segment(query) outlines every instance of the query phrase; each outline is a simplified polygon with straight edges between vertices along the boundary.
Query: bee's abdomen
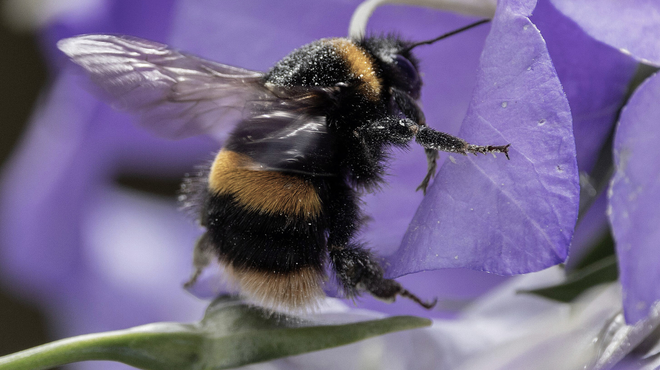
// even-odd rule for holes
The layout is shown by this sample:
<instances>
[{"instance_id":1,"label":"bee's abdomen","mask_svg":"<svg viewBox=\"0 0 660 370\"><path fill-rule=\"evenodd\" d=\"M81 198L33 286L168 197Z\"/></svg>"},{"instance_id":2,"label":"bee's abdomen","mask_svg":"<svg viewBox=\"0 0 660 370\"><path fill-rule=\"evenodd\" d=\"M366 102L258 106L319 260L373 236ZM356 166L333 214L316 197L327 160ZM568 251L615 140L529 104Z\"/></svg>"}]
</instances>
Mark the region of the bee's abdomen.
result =
<instances>
[{"instance_id":1,"label":"bee's abdomen","mask_svg":"<svg viewBox=\"0 0 660 370\"><path fill-rule=\"evenodd\" d=\"M309 181L297 176L269 170L259 170L257 165L246 155L223 149L217 156L211 168L209 176L209 188L212 194L219 195L229 195L233 197L238 205L245 210L268 216L286 215L311 220L317 218L321 212L322 206L321 201L314 187Z\"/></svg>"},{"instance_id":2,"label":"bee's abdomen","mask_svg":"<svg viewBox=\"0 0 660 370\"><path fill-rule=\"evenodd\" d=\"M275 271L285 273L297 270L304 267L319 267L323 264L325 244L322 231L319 227L319 223L314 220L306 220L281 214L277 215L262 214L248 210L242 206L229 194L222 195L211 195L208 206L207 228L221 260L232 265L237 268L248 268L263 271Z\"/></svg>"},{"instance_id":3,"label":"bee's abdomen","mask_svg":"<svg viewBox=\"0 0 660 370\"><path fill-rule=\"evenodd\" d=\"M266 307L293 310L311 308L323 297L322 284L325 276L324 267L327 253L320 198L314 186L301 177L274 171L262 171L251 169L254 164L249 157L224 149L218 155L209 174L209 191L203 216L208 235L221 263L225 268L225 275L229 281L238 286L240 291L252 301Z\"/></svg>"},{"instance_id":4,"label":"bee's abdomen","mask_svg":"<svg viewBox=\"0 0 660 370\"><path fill-rule=\"evenodd\" d=\"M322 205L314 186L303 178L274 171L261 171L249 169L251 164L249 157L223 149L218 155L211 169L209 180L209 196L206 212L207 228L214 243L217 247L220 259L236 268L248 268L263 271L274 271L286 273L309 267L321 269L325 259L325 238L320 220Z\"/></svg>"}]
</instances>

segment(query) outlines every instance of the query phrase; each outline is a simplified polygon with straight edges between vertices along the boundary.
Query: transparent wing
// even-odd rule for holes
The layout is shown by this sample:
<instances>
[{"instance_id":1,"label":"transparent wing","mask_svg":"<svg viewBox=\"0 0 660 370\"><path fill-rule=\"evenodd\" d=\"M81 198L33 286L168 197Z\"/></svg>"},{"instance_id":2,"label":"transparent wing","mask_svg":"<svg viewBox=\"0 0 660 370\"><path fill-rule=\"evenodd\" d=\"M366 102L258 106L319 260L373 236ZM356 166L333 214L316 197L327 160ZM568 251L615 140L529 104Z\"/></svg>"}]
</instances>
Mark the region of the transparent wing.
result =
<instances>
[{"instance_id":1,"label":"transparent wing","mask_svg":"<svg viewBox=\"0 0 660 370\"><path fill-rule=\"evenodd\" d=\"M338 90L337 88L305 87L286 88L281 91L273 90L278 98L252 102L245 108L250 114L237 124L230 137L225 143L225 149L249 156L254 166L250 169L303 173L314 175L335 175L337 170L334 158L335 136L327 127L325 111L332 103Z\"/></svg>"},{"instance_id":2,"label":"transparent wing","mask_svg":"<svg viewBox=\"0 0 660 370\"><path fill-rule=\"evenodd\" d=\"M335 173L333 163L331 163L332 153L332 142L333 136L328 134L325 117L301 115L292 116L287 112L273 112L273 113L252 117L240 123L234 135L226 145L227 149L249 156L254 164L249 169L303 173L315 175L329 175Z\"/></svg>"},{"instance_id":3,"label":"transparent wing","mask_svg":"<svg viewBox=\"0 0 660 370\"><path fill-rule=\"evenodd\" d=\"M142 124L160 136L175 139L202 134L207 134L221 139L230 127L242 119L242 112L247 101L272 98L272 92L264 87L262 73L221 64L178 52L163 44L128 36L98 35L85 35L61 40L57 46L76 63L83 67L94 82L109 94L109 98L117 108L141 114Z\"/></svg>"}]
</instances>

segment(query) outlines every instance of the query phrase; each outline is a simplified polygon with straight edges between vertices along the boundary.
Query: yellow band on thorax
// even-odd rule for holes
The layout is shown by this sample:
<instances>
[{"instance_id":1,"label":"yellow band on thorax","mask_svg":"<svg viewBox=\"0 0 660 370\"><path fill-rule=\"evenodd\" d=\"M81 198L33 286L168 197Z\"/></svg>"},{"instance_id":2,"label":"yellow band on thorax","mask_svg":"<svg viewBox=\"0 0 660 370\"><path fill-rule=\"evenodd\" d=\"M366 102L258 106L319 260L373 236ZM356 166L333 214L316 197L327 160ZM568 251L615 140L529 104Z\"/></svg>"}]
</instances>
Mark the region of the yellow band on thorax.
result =
<instances>
[{"instance_id":1,"label":"yellow band on thorax","mask_svg":"<svg viewBox=\"0 0 660 370\"><path fill-rule=\"evenodd\" d=\"M379 100L382 88L381 81L374 68L374 60L362 48L358 47L355 43L348 39L341 38L326 39L348 64L349 69L361 82L362 93L371 100Z\"/></svg>"}]
</instances>

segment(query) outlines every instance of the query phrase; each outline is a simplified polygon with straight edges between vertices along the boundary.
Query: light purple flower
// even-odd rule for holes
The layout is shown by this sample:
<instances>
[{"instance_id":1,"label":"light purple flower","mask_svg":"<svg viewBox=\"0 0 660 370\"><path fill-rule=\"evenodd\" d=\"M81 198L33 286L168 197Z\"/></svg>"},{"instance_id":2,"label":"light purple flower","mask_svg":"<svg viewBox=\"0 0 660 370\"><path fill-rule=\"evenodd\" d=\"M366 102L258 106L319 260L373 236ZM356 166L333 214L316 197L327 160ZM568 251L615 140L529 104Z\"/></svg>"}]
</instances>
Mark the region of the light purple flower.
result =
<instances>
[{"instance_id":1,"label":"light purple flower","mask_svg":"<svg viewBox=\"0 0 660 370\"><path fill-rule=\"evenodd\" d=\"M610 209L609 214L616 242L619 260L620 276L624 291L624 305L627 322L636 322L646 316L654 302L660 300L660 293L657 289L657 276L653 275L655 268L653 263L658 261L659 255L656 248L652 248L654 234L648 232L647 222L653 223L658 217L658 213L650 205L656 202L652 190L654 185L653 170L647 166L653 163L653 154L634 143L638 140L646 140L657 135L657 125L651 123L654 119L654 104L645 102L653 101L653 79L649 79L631 98L620 120L614 147L617 172L611 186L609 200ZM639 61L656 66L660 65L660 48L656 42L660 33L660 5L652 1L636 1L621 3L614 1L597 2L552 0L553 4L562 12L572 19L590 35ZM636 153L629 158L629 153ZM643 267L647 262L649 267Z\"/></svg>"},{"instance_id":2,"label":"light purple flower","mask_svg":"<svg viewBox=\"0 0 660 370\"><path fill-rule=\"evenodd\" d=\"M591 37L569 18L557 10L549 0L540 0L531 18L540 29L570 105L573 122L573 129L576 142L578 167L582 175L582 180L588 182L596 161L608 138L611 134L619 111L624 101L628 86L635 72L637 64L634 59ZM607 229L607 219L604 212L605 200L602 195L579 221L571 245L567 263L569 267L576 265L580 259ZM581 196L581 203L590 203L599 189L583 189Z\"/></svg>"},{"instance_id":3,"label":"light purple flower","mask_svg":"<svg viewBox=\"0 0 660 370\"><path fill-rule=\"evenodd\" d=\"M479 158L451 155L442 167L407 231L401 249L390 258L392 276L430 269L463 267L506 275L536 271L563 262L566 258L577 215L578 191L578 174L569 106L541 35L528 18L536 3L500 1L481 59L476 87L459 135L470 142L497 145L511 143L511 161L504 161L500 158Z\"/></svg>"},{"instance_id":4,"label":"light purple flower","mask_svg":"<svg viewBox=\"0 0 660 370\"><path fill-rule=\"evenodd\" d=\"M624 53L629 54L639 61L660 67L660 49L657 45L657 41L660 37L660 4L653 0L632 0L623 2L615 0L550 0L558 9L572 19L590 35L596 39L621 50Z\"/></svg>"},{"instance_id":5,"label":"light purple flower","mask_svg":"<svg viewBox=\"0 0 660 370\"><path fill-rule=\"evenodd\" d=\"M660 98L660 75L656 74L638 88L622 112L614 143L614 153L617 170L613 178L609 192L610 208L608 212L616 241L617 252L621 274L620 278L624 291L624 302L627 322L634 323L647 316L656 301L660 300L660 251L657 244L660 239L660 211L658 207L660 200L660 171L659 152L660 130L657 119L660 113L658 102Z\"/></svg>"}]
</instances>

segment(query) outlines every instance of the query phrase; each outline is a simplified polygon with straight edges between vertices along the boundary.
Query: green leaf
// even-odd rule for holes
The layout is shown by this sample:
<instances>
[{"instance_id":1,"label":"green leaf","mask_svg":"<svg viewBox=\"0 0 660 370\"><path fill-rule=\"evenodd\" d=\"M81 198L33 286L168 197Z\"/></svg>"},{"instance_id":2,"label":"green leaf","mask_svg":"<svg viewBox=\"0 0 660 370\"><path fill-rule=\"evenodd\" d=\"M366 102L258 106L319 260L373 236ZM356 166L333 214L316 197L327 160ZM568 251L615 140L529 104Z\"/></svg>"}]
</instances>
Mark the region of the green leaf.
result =
<instances>
[{"instance_id":1,"label":"green leaf","mask_svg":"<svg viewBox=\"0 0 660 370\"><path fill-rule=\"evenodd\" d=\"M610 256L593 263L587 267L577 271L567 277L566 281L561 284L554 286L540 289L519 291L519 293L524 293L533 294L558 301L567 303L572 301L586 290L594 286L605 283L616 281L618 277L618 270L616 256Z\"/></svg>"},{"instance_id":2,"label":"green leaf","mask_svg":"<svg viewBox=\"0 0 660 370\"><path fill-rule=\"evenodd\" d=\"M79 336L54 342L0 358L0 370L45 369L73 362L92 360L108 360L122 362L138 368L157 370L182 370L225 369L348 344L392 332L430 326L431 320L409 316L399 316L359 322L331 324L279 314L273 314L258 308L249 306L231 298L224 297L211 304L203 320L196 324L156 323L124 330Z\"/></svg>"}]
</instances>

